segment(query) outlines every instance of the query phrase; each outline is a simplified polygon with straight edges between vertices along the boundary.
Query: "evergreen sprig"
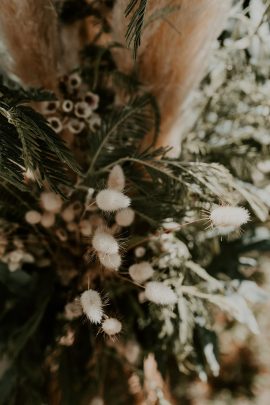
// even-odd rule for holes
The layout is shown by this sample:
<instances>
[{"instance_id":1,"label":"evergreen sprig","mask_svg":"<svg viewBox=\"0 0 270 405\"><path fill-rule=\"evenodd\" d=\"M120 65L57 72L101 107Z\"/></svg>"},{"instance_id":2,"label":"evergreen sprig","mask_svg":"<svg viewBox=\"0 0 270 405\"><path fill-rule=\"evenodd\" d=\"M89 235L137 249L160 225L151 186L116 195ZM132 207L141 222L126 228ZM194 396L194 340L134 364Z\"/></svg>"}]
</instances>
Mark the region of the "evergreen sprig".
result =
<instances>
[{"instance_id":1,"label":"evergreen sprig","mask_svg":"<svg viewBox=\"0 0 270 405\"><path fill-rule=\"evenodd\" d=\"M77 173L81 172L70 151L64 143L54 132L42 115L29 106L24 104L30 97L37 101L38 95L31 92L18 92L17 96L13 97L12 91L8 90L6 98L4 94L0 100L0 133L1 137L0 156L1 177L20 188L25 189L23 182L23 172L29 168L33 173L40 186L44 180L53 190L59 191L59 184L69 184L67 173L67 166Z\"/></svg>"},{"instance_id":2,"label":"evergreen sprig","mask_svg":"<svg viewBox=\"0 0 270 405\"><path fill-rule=\"evenodd\" d=\"M135 60L137 56L137 52L141 42L141 38L144 21L145 13L146 12L147 0L131 0L128 5L125 11L125 16L128 17L133 11L127 30L126 35L126 39L129 47L133 42L133 56Z\"/></svg>"},{"instance_id":3,"label":"evergreen sprig","mask_svg":"<svg viewBox=\"0 0 270 405\"><path fill-rule=\"evenodd\" d=\"M139 142L143 139L144 135L154 127L155 136L158 132L159 128L159 114L158 109L151 95L146 94L134 98L125 106L119 110L114 109L103 121L99 130L89 138L90 154L90 166L86 176L93 174L94 169L103 167L111 163L115 160L128 155L136 150L135 147L139 147Z\"/></svg>"}]
</instances>

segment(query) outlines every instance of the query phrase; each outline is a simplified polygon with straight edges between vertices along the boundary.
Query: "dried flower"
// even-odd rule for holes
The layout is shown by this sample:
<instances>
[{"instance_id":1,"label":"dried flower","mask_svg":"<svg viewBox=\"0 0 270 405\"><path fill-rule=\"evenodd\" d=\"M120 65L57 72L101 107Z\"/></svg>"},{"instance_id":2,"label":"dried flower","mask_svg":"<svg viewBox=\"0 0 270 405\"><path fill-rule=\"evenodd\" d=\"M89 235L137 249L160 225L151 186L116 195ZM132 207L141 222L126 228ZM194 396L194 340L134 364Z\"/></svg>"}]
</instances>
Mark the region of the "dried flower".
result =
<instances>
[{"instance_id":1,"label":"dried flower","mask_svg":"<svg viewBox=\"0 0 270 405\"><path fill-rule=\"evenodd\" d=\"M102 398L100 397L95 397L90 401L89 405L104 405L104 402Z\"/></svg>"},{"instance_id":2,"label":"dried flower","mask_svg":"<svg viewBox=\"0 0 270 405\"><path fill-rule=\"evenodd\" d=\"M145 254L146 253L146 249L142 246L138 246L135 250L134 252L136 257L138 258L142 258Z\"/></svg>"},{"instance_id":3,"label":"dried flower","mask_svg":"<svg viewBox=\"0 0 270 405\"><path fill-rule=\"evenodd\" d=\"M96 197L96 201L97 205L101 210L109 212L113 212L121 209L126 208L130 205L130 198L122 193L118 191L110 189L104 189L98 193Z\"/></svg>"},{"instance_id":4,"label":"dried flower","mask_svg":"<svg viewBox=\"0 0 270 405\"><path fill-rule=\"evenodd\" d=\"M108 188L116 190L122 192L125 186L125 176L123 170L120 165L115 165L111 171L109 175L107 184Z\"/></svg>"},{"instance_id":5,"label":"dried flower","mask_svg":"<svg viewBox=\"0 0 270 405\"><path fill-rule=\"evenodd\" d=\"M92 110L88 104L86 102L82 101L77 103L76 103L74 108L74 112L76 116L76 117L80 118L84 118L84 119L88 118L92 114Z\"/></svg>"},{"instance_id":6,"label":"dried flower","mask_svg":"<svg viewBox=\"0 0 270 405\"><path fill-rule=\"evenodd\" d=\"M46 212L42 215L41 220L41 225L46 228L49 228L53 226L55 222L55 217L54 213L48 212Z\"/></svg>"},{"instance_id":7,"label":"dried flower","mask_svg":"<svg viewBox=\"0 0 270 405\"><path fill-rule=\"evenodd\" d=\"M50 117L47 119L49 124L53 130L57 133L60 133L63 129L63 125L61 121L58 117Z\"/></svg>"},{"instance_id":8,"label":"dried flower","mask_svg":"<svg viewBox=\"0 0 270 405\"><path fill-rule=\"evenodd\" d=\"M104 320L102 324L102 328L105 333L110 336L113 336L119 333L122 329L122 323L118 320L115 318L108 318Z\"/></svg>"},{"instance_id":9,"label":"dried flower","mask_svg":"<svg viewBox=\"0 0 270 405\"><path fill-rule=\"evenodd\" d=\"M38 224L41 220L41 214L39 212L34 210L30 210L25 214L25 218L26 222L27 222L32 225Z\"/></svg>"},{"instance_id":10,"label":"dried flower","mask_svg":"<svg viewBox=\"0 0 270 405\"><path fill-rule=\"evenodd\" d=\"M84 122L77 120L79 119L73 118L72 119L68 121L67 125L67 129L73 134L77 134L81 132L85 127L85 126Z\"/></svg>"},{"instance_id":11,"label":"dried flower","mask_svg":"<svg viewBox=\"0 0 270 405\"><path fill-rule=\"evenodd\" d=\"M103 314L102 301L100 295L97 291L90 289L85 291L81 294L80 300L82 307L83 311L91 322L95 324L97 324L101 322Z\"/></svg>"},{"instance_id":12,"label":"dried flower","mask_svg":"<svg viewBox=\"0 0 270 405\"><path fill-rule=\"evenodd\" d=\"M97 229L93 237L92 241L92 245L95 250L99 253L104 254L108 254L110 255L118 253L119 249L119 246L117 241L113 236L106 232L99 229Z\"/></svg>"},{"instance_id":13,"label":"dried flower","mask_svg":"<svg viewBox=\"0 0 270 405\"><path fill-rule=\"evenodd\" d=\"M65 113L69 113L73 110L74 106L74 103L70 100L66 99L68 100L64 100L62 104L62 111Z\"/></svg>"},{"instance_id":14,"label":"dried flower","mask_svg":"<svg viewBox=\"0 0 270 405\"><path fill-rule=\"evenodd\" d=\"M176 303L177 301L177 296L173 290L168 286L162 282L152 281L153 282L148 282L145 287L145 297L150 301L156 304L163 305L172 305Z\"/></svg>"},{"instance_id":15,"label":"dried flower","mask_svg":"<svg viewBox=\"0 0 270 405\"><path fill-rule=\"evenodd\" d=\"M89 91L85 94L84 99L84 101L90 106L93 111L96 110L99 104L99 97L98 95L93 93Z\"/></svg>"},{"instance_id":16,"label":"dried flower","mask_svg":"<svg viewBox=\"0 0 270 405\"><path fill-rule=\"evenodd\" d=\"M77 73L72 73L68 78L68 83L67 83L69 91L77 90L80 86L82 82L82 80L79 74Z\"/></svg>"},{"instance_id":17,"label":"dried flower","mask_svg":"<svg viewBox=\"0 0 270 405\"><path fill-rule=\"evenodd\" d=\"M237 228L249 221L250 217L249 213L246 209L242 207L230 206L219 206L212 209L209 217L211 221L214 226L224 228L229 227Z\"/></svg>"},{"instance_id":18,"label":"dried flower","mask_svg":"<svg viewBox=\"0 0 270 405\"><path fill-rule=\"evenodd\" d=\"M154 270L150 263L145 261L142 262L137 264L135 264L129 267L129 273L131 278L135 281L139 283L143 283L144 282L153 276L154 272Z\"/></svg>"},{"instance_id":19,"label":"dried flower","mask_svg":"<svg viewBox=\"0 0 270 405\"><path fill-rule=\"evenodd\" d=\"M45 210L53 213L57 213L60 212L62 205L62 200L60 196L52 192L43 192L40 197L42 206Z\"/></svg>"},{"instance_id":20,"label":"dried flower","mask_svg":"<svg viewBox=\"0 0 270 405\"><path fill-rule=\"evenodd\" d=\"M125 208L117 212L116 216L115 217L116 223L120 226L126 227L131 225L133 222L135 217L135 213L133 209L129 208Z\"/></svg>"},{"instance_id":21,"label":"dried flower","mask_svg":"<svg viewBox=\"0 0 270 405\"><path fill-rule=\"evenodd\" d=\"M45 115L51 114L56 112L56 111L59 106L59 102L57 101L51 100L53 101L46 101L42 103L41 108L42 113Z\"/></svg>"},{"instance_id":22,"label":"dried flower","mask_svg":"<svg viewBox=\"0 0 270 405\"><path fill-rule=\"evenodd\" d=\"M67 207L62 211L61 216L65 222L71 222L73 221L75 217L75 213L74 209L72 205L71 205Z\"/></svg>"},{"instance_id":23,"label":"dried flower","mask_svg":"<svg viewBox=\"0 0 270 405\"><path fill-rule=\"evenodd\" d=\"M121 257L118 253L112 254L97 253L101 264L105 267L112 270L118 270L121 265Z\"/></svg>"},{"instance_id":24,"label":"dried flower","mask_svg":"<svg viewBox=\"0 0 270 405\"><path fill-rule=\"evenodd\" d=\"M100 127L101 123L101 119L99 115L95 113L93 113L87 120L88 125L91 131L95 131Z\"/></svg>"},{"instance_id":25,"label":"dried flower","mask_svg":"<svg viewBox=\"0 0 270 405\"><path fill-rule=\"evenodd\" d=\"M80 232L83 236L88 237L92 234L92 226L89 220L82 220L81 222L80 220L79 226Z\"/></svg>"}]
</instances>

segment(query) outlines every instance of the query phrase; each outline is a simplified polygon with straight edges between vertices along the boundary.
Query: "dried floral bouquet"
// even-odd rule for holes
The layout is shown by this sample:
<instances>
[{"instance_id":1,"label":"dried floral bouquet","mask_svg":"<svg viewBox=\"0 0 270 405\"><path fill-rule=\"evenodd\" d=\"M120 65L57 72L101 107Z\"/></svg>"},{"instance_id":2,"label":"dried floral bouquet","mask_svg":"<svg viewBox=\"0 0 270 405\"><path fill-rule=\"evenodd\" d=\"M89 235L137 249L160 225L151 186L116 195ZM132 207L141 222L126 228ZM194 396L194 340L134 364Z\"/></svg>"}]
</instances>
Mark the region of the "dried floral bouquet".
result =
<instances>
[{"instance_id":1,"label":"dried floral bouquet","mask_svg":"<svg viewBox=\"0 0 270 405\"><path fill-rule=\"evenodd\" d=\"M250 109L245 80L237 87L234 82L246 70L252 79L248 84L254 86L254 102L264 95L260 89L260 80L268 83L265 71L257 78L261 62L256 64L246 60L245 48L237 48L239 21L226 32L231 41L221 38L214 57L224 64L206 78L197 97L195 124L183 143L181 158L168 158L168 148L155 146L160 127L160 114L155 97L143 87L136 77L119 71L111 53L118 44L103 45L99 42L104 30L82 51L80 67L60 76L55 93L44 90L24 89L4 73L0 89L1 177L0 188L1 219L0 223L1 359L0 404L120 404L149 402L162 404L177 403L182 394L176 391L182 374L198 375L204 382L208 375L218 376L220 369L218 353L218 335L220 312L224 313L222 329L233 320L243 323L252 333L259 334L259 328L249 304L267 299L267 294L241 270L253 261L245 256L255 247L265 249L266 238L259 238L260 222L266 221L270 204L266 188L269 163L265 158L269 148L262 130L266 124L254 111L253 121L249 123L244 108ZM235 132L226 131L233 121L236 126ZM146 145L144 141L152 133L152 142ZM241 129L245 124L249 128L243 136ZM238 118L231 117L238 105ZM238 102L242 96L242 108Z\"/></svg>"}]
</instances>

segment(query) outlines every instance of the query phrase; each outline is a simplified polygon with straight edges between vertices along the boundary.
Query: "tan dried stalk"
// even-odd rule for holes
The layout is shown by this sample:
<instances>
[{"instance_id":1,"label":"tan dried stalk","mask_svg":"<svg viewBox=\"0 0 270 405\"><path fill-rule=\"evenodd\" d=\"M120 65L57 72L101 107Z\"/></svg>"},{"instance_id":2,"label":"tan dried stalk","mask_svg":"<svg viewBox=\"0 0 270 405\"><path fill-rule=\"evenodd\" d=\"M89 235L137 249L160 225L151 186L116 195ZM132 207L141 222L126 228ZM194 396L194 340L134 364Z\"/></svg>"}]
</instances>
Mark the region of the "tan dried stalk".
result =
<instances>
[{"instance_id":1,"label":"tan dried stalk","mask_svg":"<svg viewBox=\"0 0 270 405\"><path fill-rule=\"evenodd\" d=\"M0 0L0 34L1 40L6 56L2 57L1 64L8 72L16 76L24 85L31 86L41 86L50 89L55 89L57 80L57 54L58 48L57 17L53 6L50 0Z\"/></svg>"},{"instance_id":2,"label":"tan dried stalk","mask_svg":"<svg viewBox=\"0 0 270 405\"><path fill-rule=\"evenodd\" d=\"M173 146L172 155L176 157L179 153L185 125L185 114L191 92L199 83L203 76L207 63L207 57L210 51L213 40L217 38L223 27L230 4L230 0L177 0L173 1L163 0L148 0L145 21L156 11L170 5L180 6L180 9L146 26L142 36L141 46L138 52L138 71L140 80L154 93L158 100L162 117L161 132L158 142L158 146ZM124 12L129 0L117 0L114 11L112 27L117 41L125 43L124 37L128 21L125 21ZM130 51L118 50L116 56L120 69L126 72L132 71L133 65Z\"/></svg>"}]
</instances>

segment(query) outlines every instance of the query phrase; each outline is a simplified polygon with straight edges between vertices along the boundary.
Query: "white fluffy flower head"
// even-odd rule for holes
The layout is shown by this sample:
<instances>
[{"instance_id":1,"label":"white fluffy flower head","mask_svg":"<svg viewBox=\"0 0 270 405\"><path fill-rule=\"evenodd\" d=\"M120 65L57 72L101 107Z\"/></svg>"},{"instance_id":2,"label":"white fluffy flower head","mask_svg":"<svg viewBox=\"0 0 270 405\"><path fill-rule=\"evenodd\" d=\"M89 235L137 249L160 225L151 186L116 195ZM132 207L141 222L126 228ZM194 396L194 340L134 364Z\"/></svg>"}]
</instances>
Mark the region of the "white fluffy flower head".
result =
<instances>
[{"instance_id":1,"label":"white fluffy flower head","mask_svg":"<svg viewBox=\"0 0 270 405\"><path fill-rule=\"evenodd\" d=\"M130 205L130 198L122 193L116 190L110 189L104 189L98 193L96 197L96 201L97 205L101 210L109 212L113 212L126 208Z\"/></svg>"},{"instance_id":2,"label":"white fluffy flower head","mask_svg":"<svg viewBox=\"0 0 270 405\"><path fill-rule=\"evenodd\" d=\"M125 186L125 176L123 171L120 165L115 165L111 171L109 175L107 184L108 188L113 189L119 191L123 191L123 190Z\"/></svg>"},{"instance_id":3,"label":"white fluffy flower head","mask_svg":"<svg viewBox=\"0 0 270 405\"><path fill-rule=\"evenodd\" d=\"M121 332L122 328L122 324L118 319L114 318L106 318L102 324L102 330L109 336L113 336Z\"/></svg>"},{"instance_id":4,"label":"white fluffy flower head","mask_svg":"<svg viewBox=\"0 0 270 405\"><path fill-rule=\"evenodd\" d=\"M161 305L172 305L176 303L177 301L177 296L173 290L168 286L162 282L154 281L147 283L145 289L145 297L150 301L156 304Z\"/></svg>"},{"instance_id":5,"label":"white fluffy flower head","mask_svg":"<svg viewBox=\"0 0 270 405\"><path fill-rule=\"evenodd\" d=\"M118 270L121 265L121 257L118 253L112 254L110 254L98 253L98 257L100 261L101 264L106 268L112 270Z\"/></svg>"},{"instance_id":6,"label":"white fluffy flower head","mask_svg":"<svg viewBox=\"0 0 270 405\"><path fill-rule=\"evenodd\" d=\"M250 217L249 211L242 207L232 206L217 206L212 209L210 213L209 218L214 226L222 228L230 227L234 228L238 228L249 221Z\"/></svg>"},{"instance_id":7,"label":"white fluffy flower head","mask_svg":"<svg viewBox=\"0 0 270 405\"><path fill-rule=\"evenodd\" d=\"M150 263L145 261L142 262L137 264L135 264L129 267L129 273L131 278L135 281L139 283L143 283L144 282L153 276L154 272L154 270Z\"/></svg>"},{"instance_id":8,"label":"white fluffy flower head","mask_svg":"<svg viewBox=\"0 0 270 405\"><path fill-rule=\"evenodd\" d=\"M92 246L98 253L107 255L106 254L110 255L117 254L119 250L119 246L117 240L111 235L103 230L97 229L93 237L92 242Z\"/></svg>"},{"instance_id":9,"label":"white fluffy flower head","mask_svg":"<svg viewBox=\"0 0 270 405\"><path fill-rule=\"evenodd\" d=\"M102 301L100 295L97 291L90 289L85 291L84 291L81 295L80 299L83 311L88 318L92 323L97 324L101 322L103 314Z\"/></svg>"}]
</instances>

